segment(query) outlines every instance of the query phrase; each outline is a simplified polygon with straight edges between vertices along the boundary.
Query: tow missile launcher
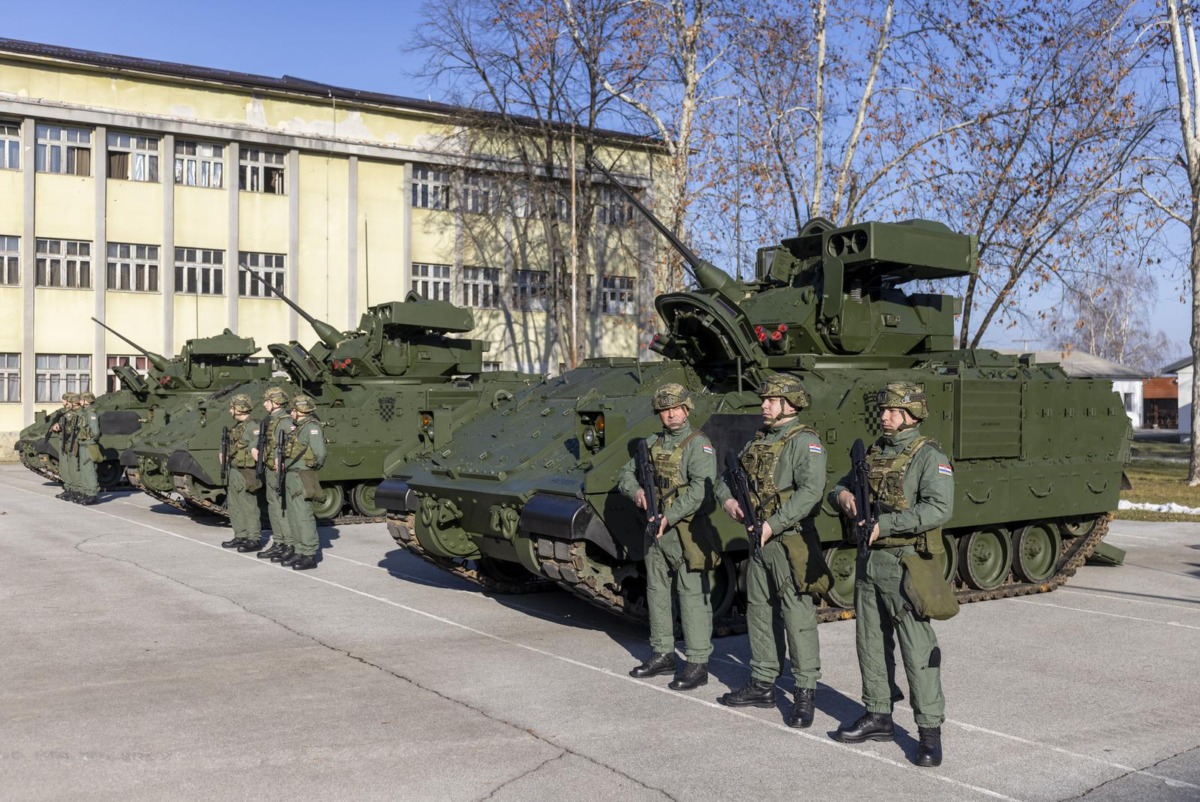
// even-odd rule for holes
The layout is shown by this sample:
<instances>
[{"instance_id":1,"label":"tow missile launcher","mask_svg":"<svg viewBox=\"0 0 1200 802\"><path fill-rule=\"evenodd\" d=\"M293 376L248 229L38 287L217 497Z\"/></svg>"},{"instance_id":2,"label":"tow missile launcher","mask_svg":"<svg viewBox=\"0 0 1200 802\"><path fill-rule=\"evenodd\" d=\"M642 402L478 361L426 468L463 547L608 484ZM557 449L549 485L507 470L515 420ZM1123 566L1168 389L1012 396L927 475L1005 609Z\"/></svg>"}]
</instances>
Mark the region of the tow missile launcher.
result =
<instances>
[{"instance_id":1,"label":"tow missile launcher","mask_svg":"<svg viewBox=\"0 0 1200 802\"><path fill-rule=\"evenodd\" d=\"M472 311L410 293L404 301L373 305L361 316L357 330L342 332L317 319L249 270L245 272L308 321L320 339L309 349L294 341L267 347L292 382L284 387L291 396L300 391L312 398L328 444L329 454L319 476L325 499L312 502L316 518L340 524L381 520L384 512L375 502L375 491L384 474L385 458L397 460L447 444L453 432L475 413L535 381L539 377L511 372L483 372L484 341L457 337L475 328ZM224 491L217 458L222 427L232 425L226 397L199 401L193 409L128 450L124 460L166 472L173 488L190 505L224 515ZM242 389L258 401L268 382Z\"/></svg>"},{"instance_id":2,"label":"tow missile launcher","mask_svg":"<svg viewBox=\"0 0 1200 802\"><path fill-rule=\"evenodd\" d=\"M689 419L717 446L719 466L729 451L738 452L763 422L756 387L774 371L801 378L813 400L800 419L818 431L829 453L827 490L849 472L849 450L856 437L871 442L881 433L877 393L888 381L915 381L927 394L930 414L921 431L939 441L953 461L956 481L955 515L944 531L943 570L963 602L1053 590L1094 552L1119 561L1120 551L1101 542L1120 491L1132 431L1121 402L1106 381L1069 378L1058 364L1037 364L1031 355L1005 356L988 349L955 349L953 330L959 299L932 291L906 291L906 284L968 277L977 271L975 240L932 221L870 222L837 227L819 218L777 245L759 250L754 280L739 283L675 243L694 271L697 289L660 295L654 303L665 327L651 345L664 361L596 360L517 394L460 430L452 446L401 466L379 488L395 540L435 565L496 590L520 590L548 579L606 609L635 620L645 620L642 515L616 488L618 475L639 440L662 429L650 401L658 385L676 381L690 389L696 406ZM835 581L818 611L822 621L852 617L855 553L837 511L823 500L815 522ZM749 545L743 527L718 510L711 515L725 552L713 596L719 632L742 626L736 584Z\"/></svg>"},{"instance_id":3,"label":"tow missile launcher","mask_svg":"<svg viewBox=\"0 0 1200 802\"><path fill-rule=\"evenodd\" d=\"M119 455L144 428L164 421L191 401L210 394L216 390L270 375L270 365L252 356L259 350L252 339L239 337L227 329L221 335L187 340L178 355L170 359L144 348L96 318L92 320L145 356L148 363L147 376L143 377L132 366L122 365L111 368L121 384L121 390L98 395L91 407L98 413L101 432L97 442L105 458L96 466L99 483L106 488L118 484L123 476ZM59 480L57 438L48 436L58 411L48 413L38 411L31 425L22 431L16 445L23 464L31 470L55 481Z\"/></svg>"}]
</instances>

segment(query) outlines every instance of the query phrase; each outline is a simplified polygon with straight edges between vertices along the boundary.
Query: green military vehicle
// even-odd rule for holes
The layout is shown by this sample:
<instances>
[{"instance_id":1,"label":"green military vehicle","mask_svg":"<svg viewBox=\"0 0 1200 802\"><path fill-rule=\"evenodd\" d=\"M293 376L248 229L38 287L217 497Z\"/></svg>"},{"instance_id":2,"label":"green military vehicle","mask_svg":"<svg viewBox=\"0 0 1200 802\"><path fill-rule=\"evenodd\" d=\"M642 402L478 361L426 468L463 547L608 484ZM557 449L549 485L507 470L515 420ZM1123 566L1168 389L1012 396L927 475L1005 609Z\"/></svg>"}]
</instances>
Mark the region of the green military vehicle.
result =
<instances>
[{"instance_id":1,"label":"green military vehicle","mask_svg":"<svg viewBox=\"0 0 1200 802\"><path fill-rule=\"evenodd\" d=\"M303 316L317 332L319 340L310 350L295 342L267 346L290 380L263 381L237 388L258 403L266 387L279 383L291 396L300 391L312 398L330 450L319 476L325 499L312 502L317 519L338 524L383 521L384 510L375 502L375 490L385 474L385 459L396 460L444 446L459 426L482 409L491 409L541 377L511 372L483 372L483 356L489 345L481 340L457 337L475 328L472 311L410 293L405 301L375 305L362 315L357 331L342 332L313 317L264 281L264 286ZM225 485L218 460L223 431L234 424L228 412L230 392L203 399L183 414L135 442L121 458L158 497L174 492L188 505L224 516Z\"/></svg>"},{"instance_id":2,"label":"green military vehicle","mask_svg":"<svg viewBox=\"0 0 1200 802\"><path fill-rule=\"evenodd\" d=\"M1121 401L1106 381L1068 378L1060 366L988 350L955 348L954 317L960 302L950 295L904 288L967 276L977 271L975 240L934 222L866 223L840 227L815 219L797 235L759 252L755 280L740 283L692 254L651 218L692 266L699 289L660 295L654 304L666 328L651 345L664 361L596 360L503 400L496 410L461 428L451 446L400 467L378 490L395 539L431 563L495 590L521 591L553 581L601 607L638 620L645 617L643 514L616 489L618 474L639 440L661 430L650 397L666 381L688 386L696 404L690 422L711 437L723 466L725 452L738 452L761 425L760 401L754 390L771 371L800 377L813 399L800 418L818 431L828 451L828 488L848 473L854 439L872 440L881 433L876 394L890 380L923 385L931 412L921 431L937 439L955 463L956 493L953 518L946 528L943 568L962 602L1053 590L1092 554L1118 562L1122 552L1100 542L1119 497L1132 431ZM855 553L837 510L824 501L816 523L835 582L818 611L821 621L852 617ZM748 547L744 529L718 510L712 517L726 551L713 602L720 628L738 627L737 581Z\"/></svg>"},{"instance_id":3,"label":"green military vehicle","mask_svg":"<svg viewBox=\"0 0 1200 802\"><path fill-rule=\"evenodd\" d=\"M116 486L123 477L119 456L144 429L170 420L171 416L190 402L211 394L216 390L269 376L272 368L266 361L253 358L258 349L252 338L239 337L227 329L221 335L187 340L177 357L169 359L143 348L100 321L91 319L148 358L148 375L144 378L132 367L124 365L111 368L123 387L119 390L99 395L91 407L98 413L101 433L97 441L105 459L96 466L98 479L102 487ZM59 437L51 436L51 428L63 411L59 410L49 413L37 412L33 423L21 432L15 447L27 469L58 482Z\"/></svg>"}]
</instances>

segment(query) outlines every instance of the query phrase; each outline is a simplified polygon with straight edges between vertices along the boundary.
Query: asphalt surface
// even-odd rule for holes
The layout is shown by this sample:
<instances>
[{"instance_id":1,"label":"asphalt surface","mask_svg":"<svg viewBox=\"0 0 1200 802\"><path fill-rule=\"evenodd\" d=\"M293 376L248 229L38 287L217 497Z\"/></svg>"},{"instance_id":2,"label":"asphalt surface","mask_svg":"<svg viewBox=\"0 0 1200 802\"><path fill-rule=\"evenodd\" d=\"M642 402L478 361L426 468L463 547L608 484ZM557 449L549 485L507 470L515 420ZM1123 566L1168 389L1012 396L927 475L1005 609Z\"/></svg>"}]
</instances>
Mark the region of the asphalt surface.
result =
<instances>
[{"instance_id":1,"label":"asphalt surface","mask_svg":"<svg viewBox=\"0 0 1200 802\"><path fill-rule=\"evenodd\" d=\"M323 529L324 559L317 571L295 572L219 548L229 529L173 511L140 494L116 493L90 509L56 501L56 488L19 466L5 465L0 477L0 798L19 800L295 799L700 800L712 799L929 800L1196 800L1200 791L1200 525L1115 522L1109 541L1129 551L1125 567L1083 567L1068 587L1047 595L969 605L956 619L938 624L949 718L943 728L946 760L937 770L914 767L916 727L904 702L897 707L898 742L848 746L831 741L827 734L860 713L853 622L821 625L823 674L814 728L792 731L781 722L793 689L787 677L777 710L730 710L714 703L718 695L748 679L746 638L718 639L708 686L687 694L669 691L666 678L636 681L625 673L648 652L644 633L560 592L491 597L397 550L382 524Z\"/></svg>"}]
</instances>

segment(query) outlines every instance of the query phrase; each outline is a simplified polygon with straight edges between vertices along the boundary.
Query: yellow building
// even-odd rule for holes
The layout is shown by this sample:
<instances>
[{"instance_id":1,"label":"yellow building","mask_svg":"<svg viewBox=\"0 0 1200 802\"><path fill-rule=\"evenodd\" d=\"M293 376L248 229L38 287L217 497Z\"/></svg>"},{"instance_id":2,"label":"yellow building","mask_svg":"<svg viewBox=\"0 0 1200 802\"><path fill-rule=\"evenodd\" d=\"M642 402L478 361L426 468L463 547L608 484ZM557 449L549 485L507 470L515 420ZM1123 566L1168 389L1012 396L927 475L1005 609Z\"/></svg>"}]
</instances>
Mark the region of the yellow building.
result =
<instances>
[{"instance_id":1,"label":"yellow building","mask_svg":"<svg viewBox=\"0 0 1200 802\"><path fill-rule=\"evenodd\" d=\"M465 108L274 78L0 39L0 321L0 436L13 434L67 391L112 389L110 366L123 362L145 367L145 358L89 320L101 319L145 349L170 356L189 338L217 334L226 327L259 343L316 339L306 321L239 272L239 262L275 284L311 314L341 329L353 329L368 305L404 298L410 290L473 308L478 336L491 341L489 368L555 372L561 360L561 316L546 313L552 283L547 250L528 229L537 215L514 206L520 168L502 156L467 153L471 125ZM634 355L639 350L637 314L653 296L651 262L656 246L630 224L630 210L615 194L603 195L590 233L593 265L579 280L588 356ZM603 131L602 146L622 155L627 178L643 187L646 175L661 152L644 139Z\"/></svg>"}]
</instances>

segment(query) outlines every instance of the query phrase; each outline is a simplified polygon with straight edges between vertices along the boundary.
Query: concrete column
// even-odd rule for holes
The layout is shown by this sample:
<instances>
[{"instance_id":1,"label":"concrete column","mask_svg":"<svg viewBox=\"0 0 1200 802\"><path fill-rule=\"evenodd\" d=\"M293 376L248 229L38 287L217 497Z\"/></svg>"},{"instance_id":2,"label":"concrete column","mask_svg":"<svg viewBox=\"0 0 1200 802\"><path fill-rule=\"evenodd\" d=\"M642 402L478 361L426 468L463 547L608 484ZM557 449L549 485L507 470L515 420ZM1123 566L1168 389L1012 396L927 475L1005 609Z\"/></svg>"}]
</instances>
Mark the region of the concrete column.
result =
<instances>
[{"instance_id":1,"label":"concrete column","mask_svg":"<svg viewBox=\"0 0 1200 802\"><path fill-rule=\"evenodd\" d=\"M163 221L162 244L160 252L160 289L162 293L162 320L163 336L161 344L161 353L168 356L176 352L173 344L174 330L174 309L175 287L174 281L175 245L175 207L174 152L175 136L167 133L162 140L163 155L160 168L163 192Z\"/></svg>"},{"instance_id":2,"label":"concrete column","mask_svg":"<svg viewBox=\"0 0 1200 802\"><path fill-rule=\"evenodd\" d=\"M357 229L358 207L358 156L350 156L348 164L347 247L347 270L346 275L348 306L347 311L347 322L343 329L352 330L357 326L358 310L358 260L357 256L358 248Z\"/></svg>"},{"instance_id":3,"label":"concrete column","mask_svg":"<svg viewBox=\"0 0 1200 802\"><path fill-rule=\"evenodd\" d=\"M285 294L298 302L300 297L299 286L300 262L299 255L299 222L300 202L299 151L294 148L288 151L285 184L288 196L288 245L285 288ZM298 340L298 313L289 307L288 312L288 340Z\"/></svg>"},{"instance_id":4,"label":"concrete column","mask_svg":"<svg viewBox=\"0 0 1200 802\"><path fill-rule=\"evenodd\" d=\"M412 223L411 189L413 177L413 166L411 162L405 162L403 169L403 180L401 192L401 229L403 237L401 270L402 268L404 281L401 301L412 288L411 284L412 266Z\"/></svg>"},{"instance_id":5,"label":"concrete column","mask_svg":"<svg viewBox=\"0 0 1200 802\"><path fill-rule=\"evenodd\" d=\"M94 196L95 201L94 218L94 239L91 264L92 270L93 314L99 320L107 322L105 315L107 242L106 223L107 201L107 126L99 125L94 129L93 152ZM106 390L106 331L92 323L93 338L92 393L99 395Z\"/></svg>"},{"instance_id":6,"label":"concrete column","mask_svg":"<svg viewBox=\"0 0 1200 802\"><path fill-rule=\"evenodd\" d=\"M25 118L22 123L23 219L23 224L19 256L20 260L22 288L22 328L21 381L22 421L32 422L36 388L35 337L35 310L36 242L35 209L36 175L36 128L34 118Z\"/></svg>"},{"instance_id":7,"label":"concrete column","mask_svg":"<svg viewBox=\"0 0 1200 802\"><path fill-rule=\"evenodd\" d=\"M227 242L224 271L227 308L227 317L226 326L236 333L238 329L238 299L240 233L239 212L240 193L238 181L240 158L240 145L236 142L230 142L228 149L228 156L225 175L228 204L227 229Z\"/></svg>"}]
</instances>

